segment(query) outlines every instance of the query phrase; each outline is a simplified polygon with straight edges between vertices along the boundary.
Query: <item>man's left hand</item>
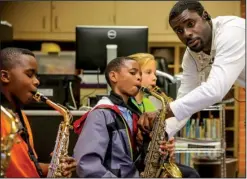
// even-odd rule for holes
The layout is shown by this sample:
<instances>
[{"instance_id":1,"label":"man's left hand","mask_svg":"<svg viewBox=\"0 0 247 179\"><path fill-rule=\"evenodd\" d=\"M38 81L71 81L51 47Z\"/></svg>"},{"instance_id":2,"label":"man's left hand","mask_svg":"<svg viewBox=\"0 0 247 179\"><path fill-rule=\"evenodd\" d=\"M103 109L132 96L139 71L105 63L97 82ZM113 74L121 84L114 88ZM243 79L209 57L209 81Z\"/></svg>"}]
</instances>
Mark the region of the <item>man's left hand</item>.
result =
<instances>
[{"instance_id":1,"label":"man's left hand","mask_svg":"<svg viewBox=\"0 0 247 179\"><path fill-rule=\"evenodd\" d=\"M62 175L65 177L70 178L72 176L72 172L75 171L77 163L76 162L74 158L69 156L67 156L61 159L61 163Z\"/></svg>"},{"instance_id":2,"label":"man's left hand","mask_svg":"<svg viewBox=\"0 0 247 179\"><path fill-rule=\"evenodd\" d=\"M167 104L166 107L166 119L171 117L175 117L175 116L172 110L171 109L169 104Z\"/></svg>"}]
</instances>

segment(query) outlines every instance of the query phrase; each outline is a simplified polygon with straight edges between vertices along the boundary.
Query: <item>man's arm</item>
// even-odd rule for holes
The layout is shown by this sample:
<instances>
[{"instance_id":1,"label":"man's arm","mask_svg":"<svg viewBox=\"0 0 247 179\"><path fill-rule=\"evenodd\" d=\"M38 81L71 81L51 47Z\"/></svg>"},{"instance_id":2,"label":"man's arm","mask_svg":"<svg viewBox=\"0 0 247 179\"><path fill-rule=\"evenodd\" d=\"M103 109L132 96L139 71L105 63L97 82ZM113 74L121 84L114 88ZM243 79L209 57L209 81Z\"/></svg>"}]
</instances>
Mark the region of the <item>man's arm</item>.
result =
<instances>
[{"instance_id":1,"label":"man's arm","mask_svg":"<svg viewBox=\"0 0 247 179\"><path fill-rule=\"evenodd\" d=\"M199 79L196 65L194 60L187 50L186 49L183 59L182 66L183 70L180 88L179 87L177 98L178 99L184 96L191 91L196 88L199 84ZM175 133L179 131L187 122L188 121L190 116L186 118L185 118L182 120L178 120L174 117L168 118L166 121L166 131L170 138L175 135Z\"/></svg>"},{"instance_id":2,"label":"man's arm","mask_svg":"<svg viewBox=\"0 0 247 179\"><path fill-rule=\"evenodd\" d=\"M182 120L201 110L221 101L226 94L234 83L238 77L245 66L245 40L243 39L245 36L245 30L237 27L230 27L225 29L220 33L218 35L216 43L216 53L215 60L213 65L208 78L206 82L202 83L202 85L198 87L183 97L170 103L170 107L173 112L175 116L178 120Z\"/></svg>"},{"instance_id":3,"label":"man's arm","mask_svg":"<svg viewBox=\"0 0 247 179\"><path fill-rule=\"evenodd\" d=\"M77 162L77 172L78 176L83 178L86 177L92 178L97 177L97 178L106 177L116 177L115 175L106 169L103 165L109 141L109 135L107 130L106 121L104 113L100 110L95 109L88 115L81 133L74 149L74 156Z\"/></svg>"}]
</instances>

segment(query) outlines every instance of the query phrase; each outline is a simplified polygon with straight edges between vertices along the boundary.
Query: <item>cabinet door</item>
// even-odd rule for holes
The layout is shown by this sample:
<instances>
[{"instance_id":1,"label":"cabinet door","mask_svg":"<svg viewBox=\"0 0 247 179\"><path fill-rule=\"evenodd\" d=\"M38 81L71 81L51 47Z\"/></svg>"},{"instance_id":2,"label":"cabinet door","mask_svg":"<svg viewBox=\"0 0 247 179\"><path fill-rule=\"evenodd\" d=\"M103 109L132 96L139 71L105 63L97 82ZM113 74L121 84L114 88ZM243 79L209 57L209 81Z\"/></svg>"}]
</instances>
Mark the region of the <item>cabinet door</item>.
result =
<instances>
[{"instance_id":1,"label":"cabinet door","mask_svg":"<svg viewBox=\"0 0 247 179\"><path fill-rule=\"evenodd\" d=\"M52 31L55 32L75 32L75 29L76 25L114 25L114 4L116 3L109 1L96 2L84 1L73 2L57 1L53 1L52 4L53 11L52 22Z\"/></svg>"},{"instance_id":2,"label":"cabinet door","mask_svg":"<svg viewBox=\"0 0 247 179\"><path fill-rule=\"evenodd\" d=\"M218 16L222 16L231 15L240 16L240 1L201 1L201 2L205 9L210 14L212 18L214 18Z\"/></svg>"},{"instance_id":3,"label":"cabinet door","mask_svg":"<svg viewBox=\"0 0 247 179\"><path fill-rule=\"evenodd\" d=\"M13 25L13 28L14 32L49 32L50 30L51 6L51 2L48 1L44 2L31 2L23 1L21 2L15 1L11 2L9 2L5 4L2 10L1 15L1 19L7 21Z\"/></svg>"},{"instance_id":4,"label":"cabinet door","mask_svg":"<svg viewBox=\"0 0 247 179\"><path fill-rule=\"evenodd\" d=\"M175 1L144 1L140 2L136 1L131 1L127 2L121 1L120 2L116 2L116 25L144 26L148 26L149 28L149 33L152 34L158 34L173 33L172 29L171 29L168 21L169 15L169 13L171 9L175 3Z\"/></svg>"}]
</instances>

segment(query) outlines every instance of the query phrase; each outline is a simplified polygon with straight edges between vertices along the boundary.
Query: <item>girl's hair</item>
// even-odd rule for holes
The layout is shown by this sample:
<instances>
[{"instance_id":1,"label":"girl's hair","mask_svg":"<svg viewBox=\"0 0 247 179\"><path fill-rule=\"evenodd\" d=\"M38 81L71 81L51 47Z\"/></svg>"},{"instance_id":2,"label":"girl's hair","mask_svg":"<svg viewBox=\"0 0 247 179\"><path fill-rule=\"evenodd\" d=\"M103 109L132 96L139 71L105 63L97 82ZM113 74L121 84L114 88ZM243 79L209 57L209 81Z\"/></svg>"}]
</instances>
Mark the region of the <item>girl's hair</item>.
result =
<instances>
[{"instance_id":1,"label":"girl's hair","mask_svg":"<svg viewBox=\"0 0 247 179\"><path fill-rule=\"evenodd\" d=\"M135 60L135 62L136 60L142 69L144 65L145 66L148 62L153 61L155 61L155 59L153 55L148 53L138 53L134 54L129 56L129 57Z\"/></svg>"}]
</instances>

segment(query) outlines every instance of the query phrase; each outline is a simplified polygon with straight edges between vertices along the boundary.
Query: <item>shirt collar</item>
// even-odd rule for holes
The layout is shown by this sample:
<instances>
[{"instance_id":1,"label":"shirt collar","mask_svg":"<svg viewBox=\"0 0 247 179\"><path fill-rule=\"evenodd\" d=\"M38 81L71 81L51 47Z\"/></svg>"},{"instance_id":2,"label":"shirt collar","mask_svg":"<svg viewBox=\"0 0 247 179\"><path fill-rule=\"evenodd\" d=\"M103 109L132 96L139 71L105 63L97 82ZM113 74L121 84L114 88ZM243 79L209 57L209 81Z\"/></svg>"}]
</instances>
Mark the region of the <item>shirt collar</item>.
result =
<instances>
[{"instance_id":1,"label":"shirt collar","mask_svg":"<svg viewBox=\"0 0 247 179\"><path fill-rule=\"evenodd\" d=\"M137 109L138 107L138 111L142 113L144 112L144 106L143 102L140 104L139 105L134 97L132 97L131 96L130 101Z\"/></svg>"},{"instance_id":2,"label":"shirt collar","mask_svg":"<svg viewBox=\"0 0 247 179\"><path fill-rule=\"evenodd\" d=\"M141 113L137 107L132 103L130 97L127 104L124 103L126 102L124 102L122 97L114 92L112 91L111 90L109 98L113 103L115 105L121 106L126 108L138 115L141 115Z\"/></svg>"},{"instance_id":3,"label":"shirt collar","mask_svg":"<svg viewBox=\"0 0 247 179\"><path fill-rule=\"evenodd\" d=\"M131 112L128 108L121 106L118 105L119 110L123 113L130 112L131 114Z\"/></svg>"}]
</instances>

